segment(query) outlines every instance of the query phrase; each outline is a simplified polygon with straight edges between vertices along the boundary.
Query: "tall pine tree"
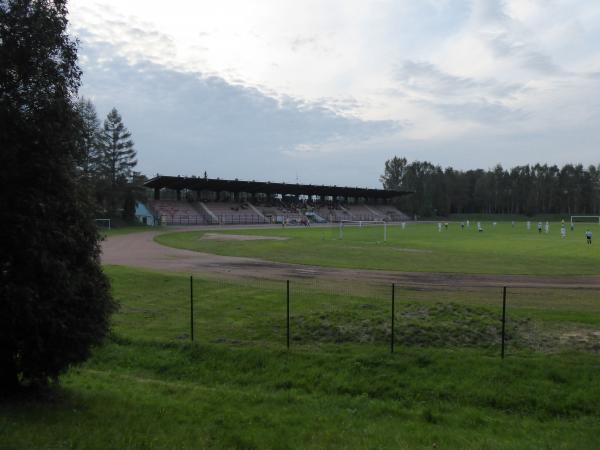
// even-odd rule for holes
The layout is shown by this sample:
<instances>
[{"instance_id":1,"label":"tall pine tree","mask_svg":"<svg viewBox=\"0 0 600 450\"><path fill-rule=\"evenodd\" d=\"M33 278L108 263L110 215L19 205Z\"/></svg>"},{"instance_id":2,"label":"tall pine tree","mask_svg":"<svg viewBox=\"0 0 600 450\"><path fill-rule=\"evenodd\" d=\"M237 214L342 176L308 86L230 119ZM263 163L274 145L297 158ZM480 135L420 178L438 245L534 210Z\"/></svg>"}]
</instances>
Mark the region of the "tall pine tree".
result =
<instances>
[{"instance_id":1,"label":"tall pine tree","mask_svg":"<svg viewBox=\"0 0 600 450\"><path fill-rule=\"evenodd\" d=\"M103 160L104 168L113 189L120 183L124 183L132 177L132 169L137 165L136 154L133 141L131 139L131 134L124 125L121 117L116 108L113 108L104 121L103 134Z\"/></svg>"},{"instance_id":2,"label":"tall pine tree","mask_svg":"<svg viewBox=\"0 0 600 450\"><path fill-rule=\"evenodd\" d=\"M80 122L80 150L77 161L80 172L83 178L94 181L100 177L102 168L102 141L101 126L94 106L91 100L82 97L76 104L76 110L79 116Z\"/></svg>"}]
</instances>

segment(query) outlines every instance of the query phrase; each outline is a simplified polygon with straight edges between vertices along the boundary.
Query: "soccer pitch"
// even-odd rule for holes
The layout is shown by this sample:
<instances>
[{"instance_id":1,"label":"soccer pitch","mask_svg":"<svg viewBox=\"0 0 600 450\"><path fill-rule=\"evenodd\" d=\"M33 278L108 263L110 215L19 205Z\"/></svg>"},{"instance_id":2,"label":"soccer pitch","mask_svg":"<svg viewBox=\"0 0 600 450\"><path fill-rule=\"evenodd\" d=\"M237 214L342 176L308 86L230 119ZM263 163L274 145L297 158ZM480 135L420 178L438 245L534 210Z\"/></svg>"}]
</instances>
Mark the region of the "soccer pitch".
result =
<instances>
[{"instance_id":1,"label":"soccer pitch","mask_svg":"<svg viewBox=\"0 0 600 450\"><path fill-rule=\"evenodd\" d=\"M248 264L249 278L230 273L230 268L246 263L208 255L192 255L152 243L155 231L108 236L104 249L143 256L104 267L121 308L113 317L110 337L85 364L60 377L63 388L58 399L34 405L7 402L0 405L0 428L6 448L311 448L510 449L535 448L596 449L599 418L599 307L595 288L510 287L506 327L506 359L500 360L502 290L497 286L462 286L451 277L452 285L395 285L394 354L390 350L392 314L389 283L358 279L351 269L341 279L320 279L311 267L307 278L293 277L290 283L290 320L286 321L286 279L272 279L256 269L286 264ZM590 274L597 261L596 244L586 245L582 225L561 241L558 224L552 224L548 235L520 226L484 224L482 233L453 224L439 233L435 224L388 225L388 240L383 242L383 227L346 228L342 240L337 228L297 228L223 229L164 233L156 241L200 251L308 264L402 270L513 273L518 269L526 273L583 274L585 266ZM153 257L159 264L150 271L136 266ZM291 347L286 349L286 322L291 327ZM555 277L530 277L542 284ZM191 322L196 332L192 343ZM190 308L193 285L194 308Z\"/></svg>"},{"instance_id":2,"label":"soccer pitch","mask_svg":"<svg viewBox=\"0 0 600 450\"><path fill-rule=\"evenodd\" d=\"M250 257L279 262L346 268L355 268L412 272L438 272L476 274L553 275L600 275L600 254L597 243L587 245L584 234L588 228L600 236L599 225L577 224L572 232L567 224L567 237L560 238L560 223L550 223L549 232L538 233L537 223L532 222L529 231L525 223L498 223L494 226L491 222L482 223L483 231L478 233L475 221L461 229L460 223L450 223L439 231L436 223L407 224L404 229L400 224L387 225L387 238L384 242L383 225L344 227L342 238L338 227L288 228L272 228L237 230L187 231L162 234L154 238L159 244L221 255ZM239 236L258 236L278 239L240 239Z\"/></svg>"}]
</instances>

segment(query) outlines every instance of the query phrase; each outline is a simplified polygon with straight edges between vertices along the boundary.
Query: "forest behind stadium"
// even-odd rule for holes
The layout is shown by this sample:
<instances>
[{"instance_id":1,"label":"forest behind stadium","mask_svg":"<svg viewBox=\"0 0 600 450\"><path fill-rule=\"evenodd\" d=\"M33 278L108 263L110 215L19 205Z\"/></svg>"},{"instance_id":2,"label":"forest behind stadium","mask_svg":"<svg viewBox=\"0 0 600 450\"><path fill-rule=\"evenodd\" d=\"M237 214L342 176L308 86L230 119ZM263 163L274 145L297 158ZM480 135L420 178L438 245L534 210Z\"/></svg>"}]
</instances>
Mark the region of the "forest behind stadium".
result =
<instances>
[{"instance_id":1,"label":"forest behind stadium","mask_svg":"<svg viewBox=\"0 0 600 450\"><path fill-rule=\"evenodd\" d=\"M395 157L385 162L384 174L379 178L385 189L406 189L414 191L413 195L403 197L400 201L399 207L404 212L421 216L445 216L449 214L479 213L488 214L596 214L600 211L600 167L592 165L585 167L581 164L566 164L562 166L542 164L516 166L506 170L499 164L491 169L458 170L451 167L444 168L426 161L414 161L409 163L406 158Z\"/></svg>"}]
</instances>

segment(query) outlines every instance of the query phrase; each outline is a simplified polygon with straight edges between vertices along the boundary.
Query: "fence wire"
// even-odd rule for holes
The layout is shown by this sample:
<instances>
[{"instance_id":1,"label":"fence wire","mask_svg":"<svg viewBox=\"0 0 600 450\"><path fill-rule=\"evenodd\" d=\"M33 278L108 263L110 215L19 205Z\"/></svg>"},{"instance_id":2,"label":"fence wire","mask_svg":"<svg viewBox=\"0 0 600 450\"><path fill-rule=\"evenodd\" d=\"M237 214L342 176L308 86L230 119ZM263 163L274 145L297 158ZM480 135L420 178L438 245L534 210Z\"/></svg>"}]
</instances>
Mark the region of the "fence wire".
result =
<instances>
[{"instance_id":1,"label":"fence wire","mask_svg":"<svg viewBox=\"0 0 600 450\"><path fill-rule=\"evenodd\" d=\"M288 281L255 278L239 279L196 277L191 280L178 278L157 296L123 301L123 307L114 322L123 332L155 339L190 341L193 335L195 341L231 345L255 345L286 348L289 339L289 346L307 346L363 345L372 348L392 348L392 292L394 292L394 348L411 347L476 348L500 354L502 342L503 292L500 286L418 285L406 286L390 283L349 280L296 279ZM586 288L509 287L507 291L504 341L506 352L525 351L548 352L577 351L600 353L600 298L598 289Z\"/></svg>"}]
</instances>

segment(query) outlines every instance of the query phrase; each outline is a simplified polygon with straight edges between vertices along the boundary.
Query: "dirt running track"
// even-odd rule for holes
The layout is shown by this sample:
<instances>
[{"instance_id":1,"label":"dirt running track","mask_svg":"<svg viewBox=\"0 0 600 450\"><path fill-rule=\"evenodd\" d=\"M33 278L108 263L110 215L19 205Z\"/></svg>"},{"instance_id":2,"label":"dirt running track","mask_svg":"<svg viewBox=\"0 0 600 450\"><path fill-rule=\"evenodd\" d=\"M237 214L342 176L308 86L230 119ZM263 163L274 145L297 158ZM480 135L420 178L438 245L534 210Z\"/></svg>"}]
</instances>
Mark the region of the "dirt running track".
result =
<instances>
[{"instance_id":1,"label":"dirt running track","mask_svg":"<svg viewBox=\"0 0 600 450\"><path fill-rule=\"evenodd\" d=\"M121 265L159 270L197 274L219 274L231 277L274 279L318 279L324 281L368 282L395 283L402 285L471 287L496 286L527 287L584 288L600 288L600 276L570 277L508 275L485 275L442 273L398 272L358 269L344 269L273 262L250 258L223 256L167 247L156 243L153 239L159 232L151 231L110 237L103 242L102 260L103 264Z\"/></svg>"}]
</instances>

